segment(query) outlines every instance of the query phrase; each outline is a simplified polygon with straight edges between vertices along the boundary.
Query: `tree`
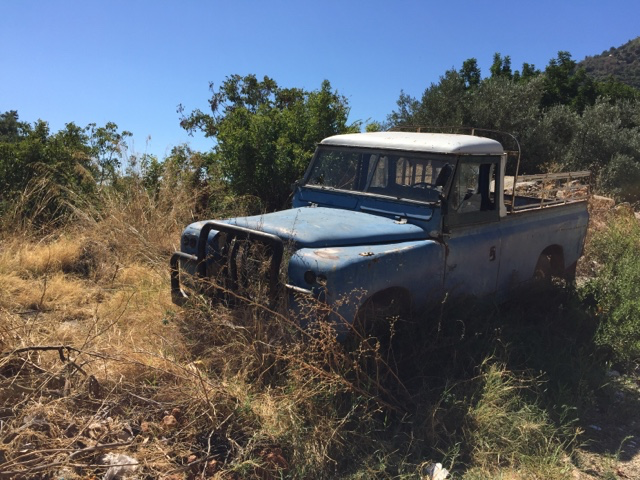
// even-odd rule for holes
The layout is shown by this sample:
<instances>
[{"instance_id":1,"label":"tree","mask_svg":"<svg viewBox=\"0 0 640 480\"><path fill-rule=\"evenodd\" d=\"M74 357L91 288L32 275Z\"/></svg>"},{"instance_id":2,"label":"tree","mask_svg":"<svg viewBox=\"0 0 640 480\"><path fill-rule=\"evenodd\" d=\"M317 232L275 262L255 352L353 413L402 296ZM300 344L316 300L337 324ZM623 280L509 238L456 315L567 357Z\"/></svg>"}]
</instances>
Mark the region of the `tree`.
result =
<instances>
[{"instance_id":1,"label":"tree","mask_svg":"<svg viewBox=\"0 0 640 480\"><path fill-rule=\"evenodd\" d=\"M526 81L538 76L541 72L535 68L535 64L531 64L524 62L522 68L522 72L518 74L519 80Z\"/></svg>"},{"instance_id":2,"label":"tree","mask_svg":"<svg viewBox=\"0 0 640 480\"><path fill-rule=\"evenodd\" d=\"M201 130L206 136L216 138L213 157L232 192L238 195L252 195L258 197L268 209L280 208L286 204L292 182L301 177L312 156L317 142L330 135L359 131L359 124L346 124L349 111L347 99L334 91L326 79L318 90L308 92L298 88L282 88L272 79L268 77L258 80L255 75L239 76L228 76L217 91L210 83L212 95L209 101L210 113L205 113L198 109L185 116L181 105L178 110L182 113L181 126L190 132Z\"/></svg>"},{"instance_id":3,"label":"tree","mask_svg":"<svg viewBox=\"0 0 640 480\"><path fill-rule=\"evenodd\" d=\"M375 121L369 121L365 126L365 131L368 132L380 132L385 130L384 126L382 123Z\"/></svg>"},{"instance_id":4,"label":"tree","mask_svg":"<svg viewBox=\"0 0 640 480\"><path fill-rule=\"evenodd\" d=\"M481 80L481 71L477 64L477 58L471 58L464 61L461 69L459 73L463 80L465 84L466 88L472 88L476 87L480 84Z\"/></svg>"},{"instance_id":5,"label":"tree","mask_svg":"<svg viewBox=\"0 0 640 480\"><path fill-rule=\"evenodd\" d=\"M640 165L640 92L611 80L599 82L589 78L585 70L577 66L568 52L559 52L557 58L551 60L543 73L532 64L524 63L521 71L512 75L510 59L495 53L490 78L480 79L476 59L466 60L459 71L448 70L439 82L426 88L420 101L401 92L397 109L387 117L390 125L472 126L509 132L516 136L522 149L520 173L533 173L541 170L578 169L590 169L598 179L599 186L621 198L636 199L637 193L632 187L633 181L623 183L621 174L626 167L635 180L635 165Z\"/></svg>"},{"instance_id":6,"label":"tree","mask_svg":"<svg viewBox=\"0 0 640 480\"><path fill-rule=\"evenodd\" d=\"M388 117L388 123L392 126L408 125L421 126L432 126L436 127L466 125L469 119L467 104L472 92L468 87L463 77L458 71L450 69L440 79L439 83L433 84L425 90L420 100L411 97L403 92L397 102L398 110L391 113Z\"/></svg>"},{"instance_id":7,"label":"tree","mask_svg":"<svg viewBox=\"0 0 640 480\"><path fill-rule=\"evenodd\" d=\"M97 181L101 186L106 182L112 184L117 180L119 172L122 166L122 161L127 155L127 147L126 139L132 136L132 132L126 131L118 132L118 125L112 122L107 122L104 127L96 127L96 124L92 123L87 128L90 134L90 139L91 151L95 161L95 168L97 172Z\"/></svg>"},{"instance_id":8,"label":"tree","mask_svg":"<svg viewBox=\"0 0 640 480\"><path fill-rule=\"evenodd\" d=\"M387 121L391 126L408 125L415 124L417 115L419 110L422 106L421 102L407 94L401 90L400 95L396 103L398 109L392 112L387 116Z\"/></svg>"},{"instance_id":9,"label":"tree","mask_svg":"<svg viewBox=\"0 0 640 480\"><path fill-rule=\"evenodd\" d=\"M92 161L86 131L73 123L66 124L64 129L51 135L47 122L39 120L31 126L27 123L20 122L17 112L11 111L0 115L0 188L0 210L4 210L14 204L34 225L55 223L71 211L78 201L86 201L95 190L95 181L91 171Z\"/></svg>"},{"instance_id":10,"label":"tree","mask_svg":"<svg viewBox=\"0 0 640 480\"><path fill-rule=\"evenodd\" d=\"M602 170L598 178L599 187L620 200L637 203L640 199L640 162L630 156L622 154L615 154L607 165Z\"/></svg>"},{"instance_id":11,"label":"tree","mask_svg":"<svg viewBox=\"0 0 640 480\"><path fill-rule=\"evenodd\" d=\"M503 77L511 79L513 75L511 67L511 60L509 56L502 57L500 53L495 53L492 66L490 68L491 76L492 78Z\"/></svg>"},{"instance_id":12,"label":"tree","mask_svg":"<svg viewBox=\"0 0 640 480\"><path fill-rule=\"evenodd\" d=\"M544 72L545 84L545 93L542 99L542 106L543 108L558 104L569 105L577 111L582 112L587 105L593 105L597 96L596 82L587 75L585 68L577 67L577 63L571 59L570 53L565 51L559 51L557 58L550 61Z\"/></svg>"},{"instance_id":13,"label":"tree","mask_svg":"<svg viewBox=\"0 0 640 480\"><path fill-rule=\"evenodd\" d=\"M14 110L0 114L0 142L16 142L23 138L29 130L29 125L19 121L18 112Z\"/></svg>"},{"instance_id":14,"label":"tree","mask_svg":"<svg viewBox=\"0 0 640 480\"><path fill-rule=\"evenodd\" d=\"M0 115L0 212L13 205L21 209L22 214L36 224L48 224L55 223L74 210L74 205L95 201L96 180L113 184L118 177L124 144L123 139L132 134L126 131L119 133L115 124L110 122L103 127L96 128L95 123L83 128L71 122L66 124L64 129L52 134L47 122L39 120L32 125L20 121L17 111L8 111Z\"/></svg>"}]
</instances>

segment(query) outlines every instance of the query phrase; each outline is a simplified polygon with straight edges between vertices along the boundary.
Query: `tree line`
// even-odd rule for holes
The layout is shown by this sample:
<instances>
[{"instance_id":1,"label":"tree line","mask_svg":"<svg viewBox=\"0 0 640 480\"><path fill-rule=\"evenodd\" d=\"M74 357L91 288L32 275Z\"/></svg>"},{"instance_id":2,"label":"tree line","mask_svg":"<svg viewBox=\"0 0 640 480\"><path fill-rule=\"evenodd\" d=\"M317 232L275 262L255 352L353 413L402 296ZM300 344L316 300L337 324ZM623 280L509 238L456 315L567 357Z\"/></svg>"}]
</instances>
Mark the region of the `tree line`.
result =
<instances>
[{"instance_id":1,"label":"tree line","mask_svg":"<svg viewBox=\"0 0 640 480\"><path fill-rule=\"evenodd\" d=\"M510 57L495 53L488 77L483 77L475 57L464 61L460 68L447 70L436 83L427 86L419 99L401 92L396 107L384 121L363 125L362 121L349 122L349 101L326 80L314 91L280 86L270 77L230 75L217 88L212 82L207 109L187 112L179 105L180 125L190 133L199 132L216 140L211 152L195 152L186 145L176 146L164 160L148 154L137 156L128 151L127 140L132 134L111 122L100 127L92 123L83 128L69 122L60 132L51 133L45 120L31 124L20 120L17 110L0 113L0 214L6 213L20 201L23 208L51 220L78 206L78 201L99 203L99 191L126 191L131 182L138 182L154 196L164 187L201 189L210 191L200 196L196 206L205 210L222 197L210 194L212 190L228 198L250 196L263 211L286 207L290 193L290 184L302 176L318 141L330 135L403 126L451 127L470 126L513 133L522 147L522 173L591 169L596 189L624 201L640 202L640 91L612 79L595 80L566 53L561 51L543 70L525 62L519 70L512 70Z\"/></svg>"},{"instance_id":2,"label":"tree line","mask_svg":"<svg viewBox=\"0 0 640 480\"><path fill-rule=\"evenodd\" d=\"M389 126L413 125L436 126L473 126L509 132L517 137L522 149L522 173L570 170L592 170L596 188L622 200L637 202L640 196L640 92L611 78L605 81L598 81L588 76L585 69L577 65L568 52L559 52L557 58L551 60L543 72L526 62L520 71L512 71L510 58L495 54L489 77L482 78L476 59L467 59L459 70L451 69L427 88L419 100L401 92L396 109L388 117Z\"/></svg>"}]
</instances>

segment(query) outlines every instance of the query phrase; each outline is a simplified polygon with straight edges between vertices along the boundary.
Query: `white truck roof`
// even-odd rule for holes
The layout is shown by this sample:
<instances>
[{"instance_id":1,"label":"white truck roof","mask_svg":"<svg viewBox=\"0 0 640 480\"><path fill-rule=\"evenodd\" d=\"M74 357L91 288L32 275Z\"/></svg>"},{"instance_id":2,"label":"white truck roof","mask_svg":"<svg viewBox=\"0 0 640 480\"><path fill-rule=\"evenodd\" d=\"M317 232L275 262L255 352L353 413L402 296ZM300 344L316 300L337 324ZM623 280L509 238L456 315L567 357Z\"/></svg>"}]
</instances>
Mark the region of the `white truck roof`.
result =
<instances>
[{"instance_id":1,"label":"white truck roof","mask_svg":"<svg viewBox=\"0 0 640 480\"><path fill-rule=\"evenodd\" d=\"M357 147L414 151L423 152L465 154L492 154L499 155L505 153L502 145L497 141L488 138L476 136L457 134L402 132L369 132L367 133L360 133L337 135L326 138L319 143L323 145Z\"/></svg>"}]
</instances>

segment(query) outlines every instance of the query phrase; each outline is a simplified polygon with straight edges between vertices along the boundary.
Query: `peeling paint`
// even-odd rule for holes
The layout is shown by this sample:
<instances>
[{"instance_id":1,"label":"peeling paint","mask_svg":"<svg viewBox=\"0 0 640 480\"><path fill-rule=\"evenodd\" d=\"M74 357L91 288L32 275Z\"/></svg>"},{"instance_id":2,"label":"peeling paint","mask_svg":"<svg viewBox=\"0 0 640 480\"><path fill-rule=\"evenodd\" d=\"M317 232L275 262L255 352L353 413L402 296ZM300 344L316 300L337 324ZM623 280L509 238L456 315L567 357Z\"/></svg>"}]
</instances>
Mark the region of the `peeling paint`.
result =
<instances>
[{"instance_id":1,"label":"peeling paint","mask_svg":"<svg viewBox=\"0 0 640 480\"><path fill-rule=\"evenodd\" d=\"M333 249L324 249L320 250L315 250L313 253L319 257L332 260L339 260L338 251Z\"/></svg>"}]
</instances>

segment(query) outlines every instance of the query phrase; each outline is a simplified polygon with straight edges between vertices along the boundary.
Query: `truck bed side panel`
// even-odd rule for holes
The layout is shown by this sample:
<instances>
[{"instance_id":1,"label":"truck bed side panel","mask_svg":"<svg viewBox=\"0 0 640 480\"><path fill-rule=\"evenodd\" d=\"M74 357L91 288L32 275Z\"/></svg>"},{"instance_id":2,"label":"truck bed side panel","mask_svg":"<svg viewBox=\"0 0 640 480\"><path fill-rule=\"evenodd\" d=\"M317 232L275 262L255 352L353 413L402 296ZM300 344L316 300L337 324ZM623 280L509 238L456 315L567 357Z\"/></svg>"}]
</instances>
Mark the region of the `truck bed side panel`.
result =
<instances>
[{"instance_id":1,"label":"truck bed side panel","mask_svg":"<svg viewBox=\"0 0 640 480\"><path fill-rule=\"evenodd\" d=\"M514 213L502 218L500 227L502 235L500 266L498 278L498 292L501 296L513 289L532 279L539 256L547 247L558 246L562 248L565 269L576 262L582 253L588 221L587 202L576 202L576 203Z\"/></svg>"}]
</instances>

